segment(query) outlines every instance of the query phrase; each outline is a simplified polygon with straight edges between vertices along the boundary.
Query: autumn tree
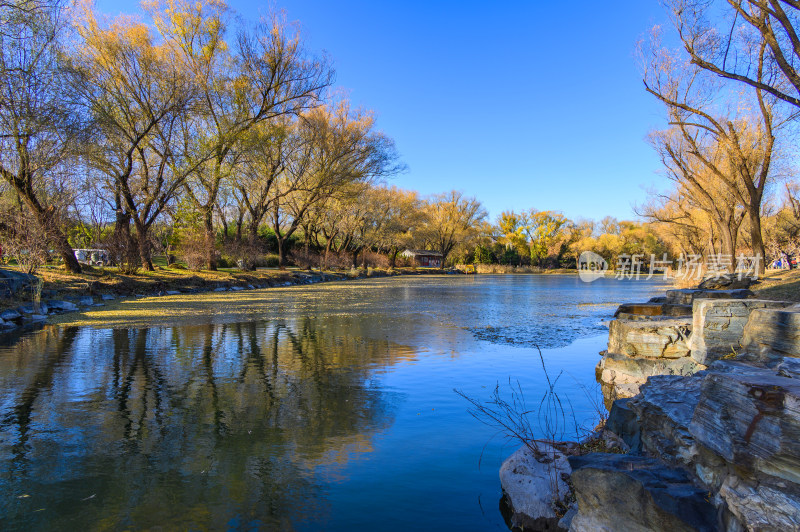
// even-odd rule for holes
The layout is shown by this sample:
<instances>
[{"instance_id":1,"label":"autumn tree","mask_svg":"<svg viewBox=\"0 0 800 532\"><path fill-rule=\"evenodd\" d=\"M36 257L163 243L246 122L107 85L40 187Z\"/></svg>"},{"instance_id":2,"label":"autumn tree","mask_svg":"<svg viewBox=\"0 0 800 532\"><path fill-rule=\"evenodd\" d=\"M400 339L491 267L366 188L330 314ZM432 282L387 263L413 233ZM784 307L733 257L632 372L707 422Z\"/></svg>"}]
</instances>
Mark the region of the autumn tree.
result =
<instances>
[{"instance_id":1,"label":"autumn tree","mask_svg":"<svg viewBox=\"0 0 800 532\"><path fill-rule=\"evenodd\" d=\"M425 209L427 217L427 223L424 230L423 239L431 244L434 249L441 253L443 266L449 255L457 245L467 243L478 234L478 229L488 214L477 199L465 196L461 192L453 190L447 193L432 196L428 201Z\"/></svg>"},{"instance_id":2,"label":"autumn tree","mask_svg":"<svg viewBox=\"0 0 800 532\"><path fill-rule=\"evenodd\" d=\"M332 71L325 60L310 57L305 50L297 29L288 25L278 16L261 20L252 27L239 27L232 42L226 42L227 5L221 0L210 0L204 3L185 0L157 0L147 4L156 26L179 58L178 62L192 80L199 96L187 124L193 140L193 151L201 161L185 189L202 215L206 241L207 267L213 269L214 226L213 219L217 196L225 180L235 178L241 162L239 144L251 128L260 123L271 121L279 117L296 115L319 104L323 92L332 82Z\"/></svg>"},{"instance_id":3,"label":"autumn tree","mask_svg":"<svg viewBox=\"0 0 800 532\"><path fill-rule=\"evenodd\" d=\"M74 165L76 146L80 140L79 111L65 95L66 82L60 58L60 37L65 29L63 3L28 0L24 2L6 2L0 5L0 117L0 175L13 189L33 216L38 234L53 244L70 272L79 273L81 269L60 222L65 201L57 193L60 184Z\"/></svg>"},{"instance_id":4,"label":"autumn tree","mask_svg":"<svg viewBox=\"0 0 800 532\"><path fill-rule=\"evenodd\" d=\"M765 257L761 224L761 213L766 188L774 179L773 167L776 144L776 132L786 121L777 114L774 98L760 88L754 89L753 94L731 93L709 78L707 72L700 67L672 54L662 47L657 29L648 48L643 51L645 89L666 105L669 122L673 127L673 132L681 137L678 142L672 142L673 149L680 146L721 184L727 190L724 195L743 205L746 210L753 254ZM767 60L768 48L766 41L754 42L757 50L752 57L755 80L766 83L774 81L775 73L770 71ZM700 189L696 184L685 191L695 191ZM706 154L710 150L714 153L715 160ZM760 267L763 273L764 264L761 260ZM674 152L669 158L676 160Z\"/></svg>"},{"instance_id":5,"label":"autumn tree","mask_svg":"<svg viewBox=\"0 0 800 532\"><path fill-rule=\"evenodd\" d=\"M335 104L318 108L303 114L295 124L293 134L297 136L297 147L288 161L274 192L270 208L269 223L277 238L280 267L286 267L286 248L290 237L300 228L312 209L335 198L349 187L358 183L369 183L380 178L395 174L402 169L392 140L374 128L375 120L371 113L351 110L348 102L342 101Z\"/></svg>"},{"instance_id":6,"label":"autumn tree","mask_svg":"<svg viewBox=\"0 0 800 532\"><path fill-rule=\"evenodd\" d=\"M188 160L186 131L181 127L181 120L194 96L191 85L178 65L172 49L164 43L158 43L148 26L130 17L120 16L105 27L90 6L85 5L77 24L82 41L71 59L72 86L86 106L92 118L94 143L87 145L85 155L90 164L108 177L106 188L114 198L116 238L129 249L137 249L142 267L151 271L149 231L161 213L181 189L195 162ZM135 237L129 232L132 221L136 231Z\"/></svg>"}]
</instances>

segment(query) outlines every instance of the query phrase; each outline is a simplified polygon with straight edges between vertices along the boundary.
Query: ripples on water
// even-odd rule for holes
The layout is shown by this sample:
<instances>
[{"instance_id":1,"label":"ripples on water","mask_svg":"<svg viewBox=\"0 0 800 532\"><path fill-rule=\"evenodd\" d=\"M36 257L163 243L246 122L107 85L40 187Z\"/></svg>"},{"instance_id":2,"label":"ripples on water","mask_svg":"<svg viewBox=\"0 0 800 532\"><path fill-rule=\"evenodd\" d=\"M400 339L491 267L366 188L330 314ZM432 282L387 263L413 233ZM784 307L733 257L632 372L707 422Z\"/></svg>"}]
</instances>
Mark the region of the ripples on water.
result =
<instances>
[{"instance_id":1,"label":"ripples on water","mask_svg":"<svg viewBox=\"0 0 800 532\"><path fill-rule=\"evenodd\" d=\"M573 393L578 416L590 416L592 404L576 390L592 383L593 367L605 340L602 322L620 301L644 299L657 291L655 283L599 281L588 285L571 276L462 276L388 279L190 298L182 297L121 303L108 315L114 328L53 326L25 334L0 350L0 528L53 530L162 529L393 530L423 529L504 530L497 507L500 491L496 468L515 447L472 419L453 388L486 398L495 384L513 378L535 393L543 384L540 364L531 346L542 346L550 369L568 373L566 393Z\"/></svg>"}]
</instances>

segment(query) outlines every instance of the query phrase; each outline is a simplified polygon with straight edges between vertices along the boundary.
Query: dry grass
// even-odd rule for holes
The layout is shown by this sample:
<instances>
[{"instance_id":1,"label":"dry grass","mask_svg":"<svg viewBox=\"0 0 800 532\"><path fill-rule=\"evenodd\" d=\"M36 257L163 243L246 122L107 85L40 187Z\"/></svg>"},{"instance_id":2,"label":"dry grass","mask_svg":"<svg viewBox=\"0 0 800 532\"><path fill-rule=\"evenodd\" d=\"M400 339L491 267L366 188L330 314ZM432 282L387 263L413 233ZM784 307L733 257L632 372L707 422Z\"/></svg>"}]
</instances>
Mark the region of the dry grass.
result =
<instances>
[{"instance_id":1,"label":"dry grass","mask_svg":"<svg viewBox=\"0 0 800 532\"><path fill-rule=\"evenodd\" d=\"M304 271L294 268L285 270L271 269L260 269L250 272L245 272L234 269L222 269L215 271L191 271L186 269L157 267L153 272L141 271L134 275L124 274L113 268L87 268L85 272L80 274L72 274L55 267L47 267L39 270L37 274L43 282L43 299L66 299L89 295L111 294L115 296L158 295L169 291L192 292L207 292L219 287L277 286L303 279L310 275L336 279L342 278L382 276L414 272L378 270L355 270L350 272L314 271ZM22 301L30 300L30 295L24 292L14 299L0 300L0 308L10 308L18 306ZM9 266L3 267L10 269L17 269Z\"/></svg>"},{"instance_id":2,"label":"dry grass","mask_svg":"<svg viewBox=\"0 0 800 532\"><path fill-rule=\"evenodd\" d=\"M758 298L772 300L795 301L800 302L800 270L794 269L792 270L778 270L768 271L766 275L760 279L759 283L750 288Z\"/></svg>"}]
</instances>

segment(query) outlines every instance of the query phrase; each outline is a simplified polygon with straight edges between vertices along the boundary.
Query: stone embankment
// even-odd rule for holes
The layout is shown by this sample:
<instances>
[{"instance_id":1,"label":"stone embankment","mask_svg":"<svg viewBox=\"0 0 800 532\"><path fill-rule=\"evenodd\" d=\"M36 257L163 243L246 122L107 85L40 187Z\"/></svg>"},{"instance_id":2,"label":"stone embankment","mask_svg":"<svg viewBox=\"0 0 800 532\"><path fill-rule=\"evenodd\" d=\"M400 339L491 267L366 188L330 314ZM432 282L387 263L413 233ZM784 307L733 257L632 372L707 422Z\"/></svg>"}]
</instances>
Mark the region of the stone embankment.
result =
<instances>
[{"instance_id":1,"label":"stone embankment","mask_svg":"<svg viewBox=\"0 0 800 532\"><path fill-rule=\"evenodd\" d=\"M542 530L767 531L800 530L800 304L755 299L746 288L731 290L673 290L647 303L621 306L610 326L608 348L596 370L611 410L604 427L590 437L612 452L581 454L566 444L557 444L569 466L558 465L558 477L570 486L570 494L539 491L535 496L557 508L569 507L569 511L556 513L549 519L516 515L522 478L516 478L517 490L505 490L508 477L501 476L507 502L515 513L511 523L546 524L523 530ZM539 460L529 459L525 467L541 480L550 469L551 457Z\"/></svg>"}]
</instances>

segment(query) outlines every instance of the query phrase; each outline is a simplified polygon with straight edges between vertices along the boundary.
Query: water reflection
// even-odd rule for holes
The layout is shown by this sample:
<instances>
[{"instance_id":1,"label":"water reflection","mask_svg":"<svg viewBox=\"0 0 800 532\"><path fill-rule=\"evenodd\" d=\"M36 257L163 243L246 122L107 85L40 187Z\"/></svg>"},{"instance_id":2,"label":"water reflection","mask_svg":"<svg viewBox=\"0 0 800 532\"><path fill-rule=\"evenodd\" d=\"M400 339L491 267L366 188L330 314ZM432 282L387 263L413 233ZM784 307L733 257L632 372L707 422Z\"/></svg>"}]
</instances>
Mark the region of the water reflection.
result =
<instances>
[{"instance_id":1,"label":"water reflection","mask_svg":"<svg viewBox=\"0 0 800 532\"><path fill-rule=\"evenodd\" d=\"M329 509L313 471L320 466L334 472L360 453L370 450L373 436L392 423L396 396L373 385L370 374L414 354L410 348L385 340L356 336L346 318L319 319L308 316L295 319L163 328L96 330L54 326L26 337L0 356L0 515L0 528L93 529L161 526L165 528L288 528L306 518L321 519Z\"/></svg>"}]
</instances>

